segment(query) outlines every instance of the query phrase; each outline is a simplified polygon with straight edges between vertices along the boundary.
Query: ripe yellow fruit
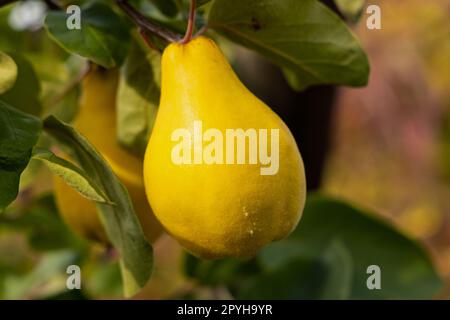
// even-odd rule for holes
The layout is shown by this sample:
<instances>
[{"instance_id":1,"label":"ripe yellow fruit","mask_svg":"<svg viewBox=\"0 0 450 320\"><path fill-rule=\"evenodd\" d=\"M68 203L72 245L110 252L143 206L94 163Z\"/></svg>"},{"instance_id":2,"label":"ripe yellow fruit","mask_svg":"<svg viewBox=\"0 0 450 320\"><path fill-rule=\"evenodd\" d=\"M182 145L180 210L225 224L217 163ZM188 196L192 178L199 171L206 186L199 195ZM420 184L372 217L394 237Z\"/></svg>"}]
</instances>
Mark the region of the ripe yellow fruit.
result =
<instances>
[{"instance_id":1,"label":"ripe yellow fruit","mask_svg":"<svg viewBox=\"0 0 450 320\"><path fill-rule=\"evenodd\" d=\"M168 232L193 254L206 258L235 257L250 257L255 255L264 245L287 236L296 226L303 210L306 193L306 184L302 159L295 141L288 128L272 110L257 98L241 83L217 45L209 38L199 37L186 44L171 44L165 49L162 59L162 89L160 105L151 137L147 147L144 162L144 180L148 199L156 216ZM193 138L196 134L195 123L199 121L204 129L216 129L215 133L225 133L227 129L266 129L269 133L273 129L279 131L279 167L276 173L271 175L262 175L261 166L252 164L248 161L243 164L206 164L203 157L208 145L215 143L210 137L199 146L193 147L191 158L181 164L173 159L177 137L172 135L180 128L185 128ZM195 156L199 162L195 163Z\"/></svg>"},{"instance_id":2,"label":"ripe yellow fruit","mask_svg":"<svg viewBox=\"0 0 450 320\"><path fill-rule=\"evenodd\" d=\"M153 242L162 233L162 227L154 216L148 204L145 193L143 178L143 167L142 160L126 151L118 145L116 137L116 120L115 99L118 82L118 72L114 70L106 70L94 69L82 82L82 93L79 110L74 123L75 128L92 143L107 161L115 173L127 189L133 202L134 207L148 241ZM55 196L57 205L64 220L78 233L90 239L106 243L108 242L105 231L102 225L94 203L78 194L75 190L68 186L59 178L55 178Z\"/></svg>"}]
</instances>

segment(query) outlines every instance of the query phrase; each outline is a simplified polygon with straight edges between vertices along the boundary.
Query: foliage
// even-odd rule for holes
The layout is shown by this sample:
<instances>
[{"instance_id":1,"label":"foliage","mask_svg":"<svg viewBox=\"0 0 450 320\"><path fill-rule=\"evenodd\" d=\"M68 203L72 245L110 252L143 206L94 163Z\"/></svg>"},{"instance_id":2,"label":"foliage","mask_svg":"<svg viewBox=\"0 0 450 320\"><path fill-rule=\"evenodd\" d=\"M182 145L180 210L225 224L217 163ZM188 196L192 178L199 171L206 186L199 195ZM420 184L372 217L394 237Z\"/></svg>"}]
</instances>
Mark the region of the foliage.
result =
<instances>
[{"instance_id":1,"label":"foliage","mask_svg":"<svg viewBox=\"0 0 450 320\"><path fill-rule=\"evenodd\" d=\"M40 160L46 164L53 173L59 176L68 184L75 189L82 195L88 199L102 203L107 203L112 204L111 200L104 195L100 187L95 184L86 173L76 166L68 161L57 156L48 150L38 148L34 150L33 158Z\"/></svg>"},{"instance_id":2,"label":"foliage","mask_svg":"<svg viewBox=\"0 0 450 320\"><path fill-rule=\"evenodd\" d=\"M18 109L30 114L37 116L42 112L42 105L39 100L39 96L41 92L41 86L37 75L31 63L19 53L12 53L10 56L17 66L17 77L15 78L14 85L11 86L0 95L2 101L11 105ZM25 90L28 94L22 94Z\"/></svg>"},{"instance_id":3,"label":"foliage","mask_svg":"<svg viewBox=\"0 0 450 320\"><path fill-rule=\"evenodd\" d=\"M78 1L60 1L61 5L75 4L82 5L81 29L67 30L66 22L67 14L62 10L46 11L45 24L36 29L16 30L7 23L15 3L0 8L0 211L6 211L0 215L0 298L86 299L118 295L123 286L126 296L132 296L148 282L153 268L153 249L144 237L128 193L100 153L68 123L75 116L79 90L78 83L87 65L93 63L106 68L120 68L121 75L117 97L117 138L118 142L129 151L142 157L151 131L160 95L160 52L167 43L147 30L147 36L142 38L133 20L116 5L92 0ZM349 204L320 195L309 195L301 225L287 239L271 244L252 260L200 260L186 253L184 263L184 273L199 284L211 288L226 287L235 298L257 299L268 298L345 299L434 298L442 284L427 254L419 243L406 237L383 221ZM343 19L318 0L242 0L198 0L197 28L205 26L207 36L229 40L237 46L243 46L263 55L280 68L293 89L301 91L311 86L327 84L354 86L367 85L370 68L367 55ZM101 218L113 247L93 255L92 246L72 234L58 216L53 197L39 190L42 166L30 170L38 161L46 164L52 173L58 175L85 197L95 201L101 213ZM188 0L129 1L150 22L175 34L185 30ZM63 280L65 266L76 262L87 269L87 288L80 293L67 293ZM359 17L365 2L336 0L339 10L353 22ZM382 290L368 290L366 284L368 265L379 265L382 270ZM12 261L1 246L2 236L14 243L18 233L27 241ZM57 156L52 151L59 147L74 155L74 164ZM37 183L28 185L20 175L26 170ZM51 281L53 290L40 289Z\"/></svg>"},{"instance_id":4,"label":"foliage","mask_svg":"<svg viewBox=\"0 0 450 320\"><path fill-rule=\"evenodd\" d=\"M17 76L17 66L13 59L9 56L6 54L2 52L0 52L0 94L2 94L13 86L16 80Z\"/></svg>"},{"instance_id":5,"label":"foliage","mask_svg":"<svg viewBox=\"0 0 450 320\"><path fill-rule=\"evenodd\" d=\"M78 54L106 68L110 68L121 65L125 57L127 51L129 38L128 28L124 21L107 6L99 3L94 3L83 8L81 14L81 28L68 31L66 24L67 15L63 12L50 12L47 16L46 25L50 33L60 45L70 52Z\"/></svg>"},{"instance_id":6,"label":"foliage","mask_svg":"<svg viewBox=\"0 0 450 320\"><path fill-rule=\"evenodd\" d=\"M366 1L364 0L336 0L335 2L340 12L344 15L350 20L354 22L358 21L361 15L365 5Z\"/></svg>"},{"instance_id":7,"label":"foliage","mask_svg":"<svg viewBox=\"0 0 450 320\"><path fill-rule=\"evenodd\" d=\"M143 44L138 39L133 41L128 55L122 68L122 75L120 80L117 98L118 121L117 138L120 144L138 154L143 156L156 114L160 91L156 78L161 55L153 51L147 52L142 48Z\"/></svg>"},{"instance_id":8,"label":"foliage","mask_svg":"<svg viewBox=\"0 0 450 320\"><path fill-rule=\"evenodd\" d=\"M127 295L132 295L148 281L151 273L153 261L153 255L152 248L146 239L139 223L127 190L115 175L110 167L103 158L92 146L89 142L71 127L62 123L52 116L51 116L44 121L44 128L48 132L57 140L68 147L77 158L81 166L89 176L93 177L94 181L103 188L102 191L109 199L114 199L114 203L110 204L98 204L102 214L102 218L109 238L122 257L121 263L124 280L124 284Z\"/></svg>"},{"instance_id":9,"label":"foliage","mask_svg":"<svg viewBox=\"0 0 450 320\"><path fill-rule=\"evenodd\" d=\"M297 1L293 0L268 0L260 1L257 6L252 0L216 0L211 8L208 25L235 41L263 54L284 68L288 69L291 75L287 78L294 88L301 90L310 85L329 83L359 86L367 85L369 70L367 57L357 41L343 22L329 9L318 1L312 0Z\"/></svg>"},{"instance_id":10,"label":"foliage","mask_svg":"<svg viewBox=\"0 0 450 320\"><path fill-rule=\"evenodd\" d=\"M397 299L429 299L438 293L443 284L423 248L416 242L406 237L382 221L367 213L340 201L317 194L313 194L308 197L301 224L289 238L267 246L253 261L243 262L235 260L205 261L188 256L185 263L185 270L188 276L195 278L203 284L216 285L226 285L236 297L248 299ZM382 271L381 285L383 290L369 290L365 282L368 277L367 268L371 265L378 265Z\"/></svg>"},{"instance_id":11,"label":"foliage","mask_svg":"<svg viewBox=\"0 0 450 320\"><path fill-rule=\"evenodd\" d=\"M5 103L0 101L0 126L2 129L0 133L0 178L2 182L0 185L0 209L1 211L11 202L16 198L18 191L20 175L26 167L30 159L33 146L36 144L41 130L41 121L37 118L13 108Z\"/></svg>"}]
</instances>

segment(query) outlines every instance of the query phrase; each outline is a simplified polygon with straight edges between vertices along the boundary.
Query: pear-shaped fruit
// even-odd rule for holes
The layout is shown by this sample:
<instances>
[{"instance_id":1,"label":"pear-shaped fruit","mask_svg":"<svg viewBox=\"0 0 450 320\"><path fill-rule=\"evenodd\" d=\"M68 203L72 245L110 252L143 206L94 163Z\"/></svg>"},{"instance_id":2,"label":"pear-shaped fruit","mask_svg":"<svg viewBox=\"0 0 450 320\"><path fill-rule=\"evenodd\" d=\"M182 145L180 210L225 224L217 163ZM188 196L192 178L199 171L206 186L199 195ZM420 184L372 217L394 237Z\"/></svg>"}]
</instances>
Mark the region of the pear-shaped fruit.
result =
<instances>
[{"instance_id":1,"label":"pear-shaped fruit","mask_svg":"<svg viewBox=\"0 0 450 320\"><path fill-rule=\"evenodd\" d=\"M152 212L146 198L143 179L143 164L140 158L129 153L118 145L116 137L116 119L115 100L118 82L118 70L103 70L94 68L82 82L82 93L79 110L74 123L75 128L89 140L105 158L115 173L127 189L133 202L134 207L147 239L152 242L160 235L163 229ZM105 231L100 221L95 204L91 201L83 197L70 187L65 184L60 178L55 177L55 195L57 205L64 219L73 230L85 237L102 242L108 242Z\"/></svg>"},{"instance_id":2,"label":"pear-shaped fruit","mask_svg":"<svg viewBox=\"0 0 450 320\"><path fill-rule=\"evenodd\" d=\"M235 257L251 257L266 244L285 237L296 227L304 206L306 190L303 163L295 141L288 128L274 112L256 97L241 83L217 45L209 38L199 37L186 44L171 44L165 49L162 59L162 89L160 105L151 137L147 147L144 162L144 178L147 196L156 216L168 232L187 249L196 255L206 258ZM244 147L232 133L238 133L241 128L240 134L248 135ZM272 156L272 164L268 163L267 154ZM241 152L247 152L244 158ZM269 138L264 142L264 136Z\"/></svg>"}]
</instances>

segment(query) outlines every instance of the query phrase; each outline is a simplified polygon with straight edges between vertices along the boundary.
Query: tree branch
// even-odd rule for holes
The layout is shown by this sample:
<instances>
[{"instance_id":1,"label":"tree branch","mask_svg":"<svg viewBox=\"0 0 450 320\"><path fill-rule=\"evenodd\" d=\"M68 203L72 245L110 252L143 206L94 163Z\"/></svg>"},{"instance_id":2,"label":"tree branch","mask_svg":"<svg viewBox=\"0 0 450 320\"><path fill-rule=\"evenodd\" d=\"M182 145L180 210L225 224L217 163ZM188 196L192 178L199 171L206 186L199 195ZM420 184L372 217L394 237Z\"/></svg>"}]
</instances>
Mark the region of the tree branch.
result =
<instances>
[{"instance_id":1,"label":"tree branch","mask_svg":"<svg viewBox=\"0 0 450 320\"><path fill-rule=\"evenodd\" d=\"M149 38L145 31L140 26L139 28L139 32L142 37L144 41L150 48L159 52L161 52L161 50L154 44L153 43Z\"/></svg>"},{"instance_id":2,"label":"tree branch","mask_svg":"<svg viewBox=\"0 0 450 320\"><path fill-rule=\"evenodd\" d=\"M139 12L135 8L129 4L127 0L116 0L117 5L141 28L154 34L170 42L177 42L181 40L181 36L180 35L165 28L161 26L156 24L144 16Z\"/></svg>"}]
</instances>

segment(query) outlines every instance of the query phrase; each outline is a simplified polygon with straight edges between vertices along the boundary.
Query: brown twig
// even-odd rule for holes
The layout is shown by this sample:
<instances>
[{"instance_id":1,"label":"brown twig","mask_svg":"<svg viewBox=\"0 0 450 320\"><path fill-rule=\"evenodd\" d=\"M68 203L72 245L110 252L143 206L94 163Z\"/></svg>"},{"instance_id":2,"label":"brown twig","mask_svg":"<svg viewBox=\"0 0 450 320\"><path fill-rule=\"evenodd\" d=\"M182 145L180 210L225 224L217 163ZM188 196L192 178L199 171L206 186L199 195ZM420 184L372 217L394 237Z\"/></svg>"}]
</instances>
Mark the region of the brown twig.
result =
<instances>
[{"instance_id":1,"label":"brown twig","mask_svg":"<svg viewBox=\"0 0 450 320\"><path fill-rule=\"evenodd\" d=\"M185 35L181 41L180 42L181 44L185 44L189 42L192 38L195 25L196 7L196 2L195 0L191 0L190 5L190 9L189 13L188 24L187 29Z\"/></svg>"},{"instance_id":2,"label":"brown twig","mask_svg":"<svg viewBox=\"0 0 450 320\"><path fill-rule=\"evenodd\" d=\"M156 24L144 16L139 12L135 8L129 4L127 0L116 0L117 5L141 28L154 34L170 42L178 42L182 36L165 28L161 26Z\"/></svg>"},{"instance_id":3,"label":"brown twig","mask_svg":"<svg viewBox=\"0 0 450 320\"><path fill-rule=\"evenodd\" d=\"M146 33L144 29L140 28L139 27L139 32L144 41L150 48L159 52L161 52L161 50L154 44Z\"/></svg>"}]
</instances>

